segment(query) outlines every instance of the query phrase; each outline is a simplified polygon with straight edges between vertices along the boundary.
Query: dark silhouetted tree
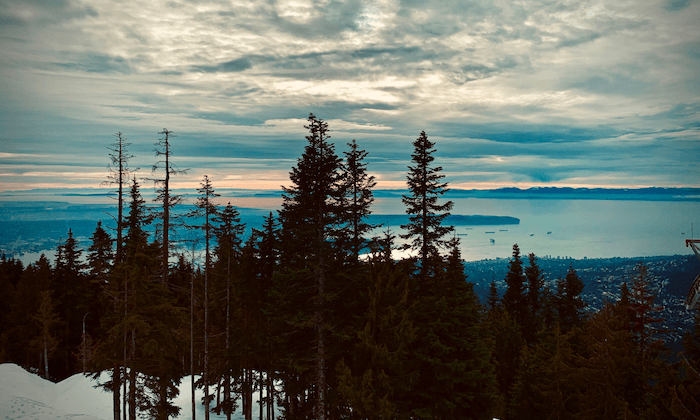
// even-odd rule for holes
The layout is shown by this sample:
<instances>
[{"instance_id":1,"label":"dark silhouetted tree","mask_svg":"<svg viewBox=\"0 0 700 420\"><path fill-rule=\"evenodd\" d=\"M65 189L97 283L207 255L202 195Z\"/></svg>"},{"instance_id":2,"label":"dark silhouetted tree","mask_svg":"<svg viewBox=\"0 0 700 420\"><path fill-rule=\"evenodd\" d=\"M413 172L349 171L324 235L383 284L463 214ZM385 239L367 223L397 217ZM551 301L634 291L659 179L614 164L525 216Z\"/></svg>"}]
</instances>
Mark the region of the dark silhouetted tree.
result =
<instances>
[{"instance_id":1,"label":"dark silhouetted tree","mask_svg":"<svg viewBox=\"0 0 700 420\"><path fill-rule=\"evenodd\" d=\"M450 226L443 226L442 222L448 215L453 206L453 201L448 201L440 205L437 200L448 191L447 184L440 181L445 177L441 173L442 167L433 165L435 148L434 143L429 141L423 130L413 143L412 166L408 166L407 184L409 191L409 195L403 195L402 200L406 208L406 213L410 215L408 224L400 226L408 232L401 234L401 238L411 240L407 247L417 251L421 267L421 276L424 278L436 272L435 266L439 264L440 258L439 250L446 247L447 242L442 238L454 229Z\"/></svg>"},{"instance_id":2,"label":"dark silhouetted tree","mask_svg":"<svg viewBox=\"0 0 700 420\"><path fill-rule=\"evenodd\" d=\"M170 139L176 136L172 132L165 128L159 134L165 136L155 143L156 149L156 156L163 159L156 162L152 167L153 174L160 169L164 170L163 178L156 178L152 180L157 188L157 196L156 201L161 203L162 209L158 215L161 225L160 233L162 250L161 253L161 269L162 283L167 286L168 282L170 247L170 234L173 227L172 222L173 216L172 211L173 207L180 203L182 198L181 196L173 194L170 185L170 177L174 175L186 174L186 170L179 170L171 160L172 153Z\"/></svg>"}]
</instances>

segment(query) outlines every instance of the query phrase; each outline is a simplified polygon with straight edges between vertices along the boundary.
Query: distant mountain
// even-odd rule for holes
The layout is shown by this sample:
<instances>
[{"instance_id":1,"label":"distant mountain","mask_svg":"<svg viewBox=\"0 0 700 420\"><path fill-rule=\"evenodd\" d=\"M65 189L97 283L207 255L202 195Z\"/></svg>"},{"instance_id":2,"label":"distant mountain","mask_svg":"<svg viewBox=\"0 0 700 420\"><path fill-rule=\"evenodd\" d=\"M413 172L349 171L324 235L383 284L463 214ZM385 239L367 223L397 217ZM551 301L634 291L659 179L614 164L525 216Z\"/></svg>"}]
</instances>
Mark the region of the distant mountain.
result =
<instances>
[{"instance_id":1,"label":"distant mountain","mask_svg":"<svg viewBox=\"0 0 700 420\"><path fill-rule=\"evenodd\" d=\"M579 188L557 187L534 187L529 189L509 188L482 190L452 189L445 194L445 199L467 198L512 199L575 199L598 200L625 200L648 201L700 201L700 188L659 188L655 187L634 189L630 188ZM376 190L375 197L399 197L407 192L407 190Z\"/></svg>"}]
</instances>

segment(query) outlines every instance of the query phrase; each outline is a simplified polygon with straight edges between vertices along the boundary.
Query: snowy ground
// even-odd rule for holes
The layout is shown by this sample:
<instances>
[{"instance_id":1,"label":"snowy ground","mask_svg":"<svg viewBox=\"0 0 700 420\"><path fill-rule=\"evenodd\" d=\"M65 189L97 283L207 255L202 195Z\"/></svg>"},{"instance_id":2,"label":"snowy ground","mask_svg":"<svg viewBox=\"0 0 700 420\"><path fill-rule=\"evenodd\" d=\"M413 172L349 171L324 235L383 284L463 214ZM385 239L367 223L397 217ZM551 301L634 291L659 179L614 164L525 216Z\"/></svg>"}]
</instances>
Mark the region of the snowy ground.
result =
<instances>
[{"instance_id":1,"label":"snowy ground","mask_svg":"<svg viewBox=\"0 0 700 420\"><path fill-rule=\"evenodd\" d=\"M78 373L58 383L53 383L27 371L14 364L0 364L0 420L93 420L100 419L113 420L112 394L95 387L96 382ZM175 404L181 408L179 419L191 419L191 399L190 376L182 379L180 395L175 399ZM204 419L203 405L198 404L196 418ZM253 418L258 418L258 404L253 405ZM219 416L211 413L210 419L225 419L225 415ZM197 401L201 401L202 391L198 389L196 395ZM239 412L232 418L236 420L244 418Z\"/></svg>"}]
</instances>

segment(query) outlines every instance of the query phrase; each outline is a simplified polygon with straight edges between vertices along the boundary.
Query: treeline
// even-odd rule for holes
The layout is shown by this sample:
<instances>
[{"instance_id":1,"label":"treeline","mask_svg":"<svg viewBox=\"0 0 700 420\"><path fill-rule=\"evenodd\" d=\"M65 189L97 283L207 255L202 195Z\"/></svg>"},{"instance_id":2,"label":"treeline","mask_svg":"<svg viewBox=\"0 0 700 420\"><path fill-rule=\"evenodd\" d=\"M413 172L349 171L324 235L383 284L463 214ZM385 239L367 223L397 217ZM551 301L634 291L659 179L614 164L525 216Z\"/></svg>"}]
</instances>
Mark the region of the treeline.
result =
<instances>
[{"instance_id":1,"label":"treeline","mask_svg":"<svg viewBox=\"0 0 700 420\"><path fill-rule=\"evenodd\" d=\"M247 420L252 420L253 404L260 404L259 419L485 419L570 418L577 419L694 418L700 410L700 330L687 334L680 361L671 363L655 328L658 309L643 265L629 287L623 283L620 301L610 302L597 313L584 313L583 284L573 268L549 290L533 253L524 261L516 244L506 277L507 289L502 298L493 282L487 301L481 304L464 274L458 238L445 222L453 203L441 199L448 188L433 155L436 150L423 131L416 140L407 178L409 192L402 197L409 218L399 235L405 245L398 246L395 234L388 229L378 237L368 237L378 226L369 224L375 179L367 173L366 153L353 141L341 160L329 139L327 122L309 115L307 145L290 174L292 186L284 189L282 209L248 234L234 206L217 206L217 195L208 176L202 180L194 210L182 221L172 211L182 200L170 191L170 178L181 172L170 162L172 133L165 129L158 144L159 162L153 166L159 205L148 209L129 164L128 142L118 133L110 155L114 164L108 178L118 196L114 233L98 223L87 249L81 249L70 231L58 248L53 266L45 257L27 267L4 256L0 262L0 361L15 362L50 379L61 379L80 371L96 376L108 371L110 380L100 385L113 393L114 420L135 420L138 413L159 420L181 414L172 402L182 378L190 374L204 392L205 419L212 412L230 417L239 408ZM197 260L191 244L174 243L173 234L188 228L199 230L204 250ZM398 249L411 252L412 257L396 261L391 254Z\"/></svg>"}]
</instances>

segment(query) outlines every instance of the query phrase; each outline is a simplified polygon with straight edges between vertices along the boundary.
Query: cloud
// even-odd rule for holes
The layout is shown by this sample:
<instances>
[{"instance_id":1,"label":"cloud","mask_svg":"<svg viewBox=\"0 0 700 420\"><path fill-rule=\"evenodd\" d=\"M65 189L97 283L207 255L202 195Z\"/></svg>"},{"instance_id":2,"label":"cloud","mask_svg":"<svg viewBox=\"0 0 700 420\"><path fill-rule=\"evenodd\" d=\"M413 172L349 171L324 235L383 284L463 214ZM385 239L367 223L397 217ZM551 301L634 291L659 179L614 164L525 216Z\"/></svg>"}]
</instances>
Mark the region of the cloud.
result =
<instances>
[{"instance_id":1,"label":"cloud","mask_svg":"<svg viewBox=\"0 0 700 420\"><path fill-rule=\"evenodd\" d=\"M36 154L73 155L77 165L98 168L105 166L105 147L114 131L123 131L133 142L138 165L152 165L153 145L162 126L179 134L176 155L183 157L182 166L212 165L221 171L262 178L279 158L287 170L304 148L305 119L311 112L327 121L339 153L353 137L368 151L377 176L389 183L403 183L413 141L422 129L438 142L438 157L459 159L449 166L459 184L496 182L585 183L586 179L642 182L652 161L660 184L698 184L697 166L688 165L688 157L696 157L700 86L698 2L653 0L643 6L594 0L526 2L388 0L339 2L330 0L216 1L69 1L41 2L0 0L0 153L20 153L36 157L36 165L62 164L66 157L40 158ZM14 158L13 162L31 165L32 158ZM261 160L259 167L239 159ZM477 165L472 171L459 165ZM223 161L206 161L213 155Z\"/></svg>"}]
</instances>

